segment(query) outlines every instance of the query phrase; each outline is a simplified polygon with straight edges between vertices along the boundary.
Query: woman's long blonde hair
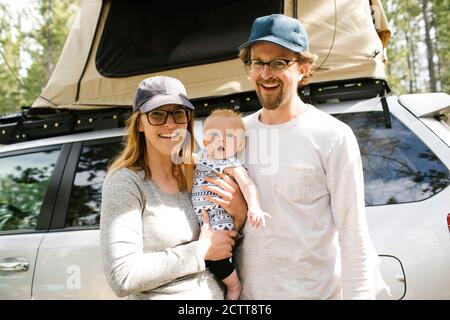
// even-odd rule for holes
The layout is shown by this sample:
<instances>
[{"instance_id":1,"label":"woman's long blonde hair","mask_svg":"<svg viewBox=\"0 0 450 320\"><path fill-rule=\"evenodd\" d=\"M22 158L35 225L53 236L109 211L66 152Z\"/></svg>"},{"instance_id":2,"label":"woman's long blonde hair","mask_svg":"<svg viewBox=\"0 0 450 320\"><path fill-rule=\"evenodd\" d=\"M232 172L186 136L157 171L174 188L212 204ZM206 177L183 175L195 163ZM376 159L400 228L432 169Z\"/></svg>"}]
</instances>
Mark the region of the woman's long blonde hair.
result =
<instances>
[{"instance_id":1,"label":"woman's long blonde hair","mask_svg":"<svg viewBox=\"0 0 450 320\"><path fill-rule=\"evenodd\" d=\"M125 146L123 150L108 168L108 175L122 168L127 168L134 171L145 171L145 179L151 179L152 175L148 163L146 148L146 142L144 133L139 131L140 112L135 112L126 122L128 135L124 137ZM181 164L172 164L173 173L177 180L180 191L191 191L193 184L193 175L194 165L192 155L194 148L194 134L193 130L194 126L193 112L187 127L188 133L183 143L178 155L182 161Z\"/></svg>"}]
</instances>

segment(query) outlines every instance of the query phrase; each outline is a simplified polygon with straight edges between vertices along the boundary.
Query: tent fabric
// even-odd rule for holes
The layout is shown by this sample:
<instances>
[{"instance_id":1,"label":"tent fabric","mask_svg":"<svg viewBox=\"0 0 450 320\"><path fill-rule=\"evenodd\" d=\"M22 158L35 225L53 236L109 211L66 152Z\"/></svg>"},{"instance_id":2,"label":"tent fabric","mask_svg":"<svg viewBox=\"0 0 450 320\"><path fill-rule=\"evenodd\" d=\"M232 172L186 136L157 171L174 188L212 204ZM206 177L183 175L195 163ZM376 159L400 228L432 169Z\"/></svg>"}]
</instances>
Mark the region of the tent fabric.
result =
<instances>
[{"instance_id":1,"label":"tent fabric","mask_svg":"<svg viewBox=\"0 0 450 320\"><path fill-rule=\"evenodd\" d=\"M77 92L77 84L82 75L86 61L88 60L89 52L91 48L92 41L95 35L97 22L101 13L102 5L101 1L84 0L80 2L80 8L74 20L73 24L54 70L47 84L40 95L51 101L59 107L70 106L75 103ZM38 99L33 103L33 107L38 106L54 106L43 103L42 99Z\"/></svg>"},{"instance_id":2,"label":"tent fabric","mask_svg":"<svg viewBox=\"0 0 450 320\"><path fill-rule=\"evenodd\" d=\"M33 107L49 107L85 110L107 108L114 106L131 106L135 90L142 79L157 75L173 76L183 82L191 99L220 96L253 90L241 61L237 58L227 60L188 66L135 75L116 77L102 75L97 68L96 60L101 39L112 1L118 0L81 0L79 13L71 30L54 71L41 95L56 105L47 104L44 100L38 99L33 103ZM380 0L321 0L311 1L299 0L296 7L293 0L274 1L286 15L298 17L307 30L310 41L310 52L318 55L318 67L311 81L319 82L359 78L372 78L385 79L383 52L390 35L388 24ZM187 40L186 46L195 45ZM108 56L103 57L107 63Z\"/></svg>"},{"instance_id":3,"label":"tent fabric","mask_svg":"<svg viewBox=\"0 0 450 320\"><path fill-rule=\"evenodd\" d=\"M389 26L387 18L381 2L380 0L371 0L371 6L374 22L375 27L380 38L382 42L384 48L387 48L387 44L389 40L391 35L391 31L389 30Z\"/></svg>"},{"instance_id":4,"label":"tent fabric","mask_svg":"<svg viewBox=\"0 0 450 320\"><path fill-rule=\"evenodd\" d=\"M383 58L382 59L383 45L377 33L372 17L370 3L366 1L343 0L335 1L299 1L298 14L299 19L304 25L310 39L310 51L318 55L317 69L313 78L313 82L320 82L364 77L379 78L385 78Z\"/></svg>"}]
</instances>

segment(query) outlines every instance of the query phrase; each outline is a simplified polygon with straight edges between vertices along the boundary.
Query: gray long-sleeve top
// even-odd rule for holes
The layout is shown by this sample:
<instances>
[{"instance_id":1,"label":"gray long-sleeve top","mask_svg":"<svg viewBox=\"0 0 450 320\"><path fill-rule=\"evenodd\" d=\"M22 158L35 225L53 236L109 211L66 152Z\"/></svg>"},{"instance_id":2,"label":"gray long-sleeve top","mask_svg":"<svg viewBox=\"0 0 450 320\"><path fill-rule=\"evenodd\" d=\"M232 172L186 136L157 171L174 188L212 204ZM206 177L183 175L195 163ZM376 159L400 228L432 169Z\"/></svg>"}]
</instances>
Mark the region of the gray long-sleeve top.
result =
<instances>
[{"instance_id":1,"label":"gray long-sleeve top","mask_svg":"<svg viewBox=\"0 0 450 320\"><path fill-rule=\"evenodd\" d=\"M129 296L129 299L223 299L223 290L212 274L205 268L204 257L207 248L203 241L198 241L199 229L188 194L183 192L173 195L161 192L157 185L144 178L144 172L137 172L124 168L107 176L103 184L100 229L103 264L107 280L115 293L120 297Z\"/></svg>"}]
</instances>

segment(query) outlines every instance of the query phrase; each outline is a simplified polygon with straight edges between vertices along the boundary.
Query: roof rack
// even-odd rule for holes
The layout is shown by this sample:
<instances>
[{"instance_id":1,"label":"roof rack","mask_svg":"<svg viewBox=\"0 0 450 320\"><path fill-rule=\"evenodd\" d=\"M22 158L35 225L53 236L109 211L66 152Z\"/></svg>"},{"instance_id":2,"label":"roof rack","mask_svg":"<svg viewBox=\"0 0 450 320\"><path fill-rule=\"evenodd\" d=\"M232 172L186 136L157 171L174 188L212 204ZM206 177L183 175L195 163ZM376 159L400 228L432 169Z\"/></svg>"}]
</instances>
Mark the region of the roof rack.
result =
<instances>
[{"instance_id":1,"label":"roof rack","mask_svg":"<svg viewBox=\"0 0 450 320\"><path fill-rule=\"evenodd\" d=\"M130 112L130 108L116 108L86 111L48 108L28 108L24 107L22 112L9 114L0 117L0 144L8 144L73 133L90 131L124 126L124 121L127 117L126 114Z\"/></svg>"},{"instance_id":2,"label":"roof rack","mask_svg":"<svg viewBox=\"0 0 450 320\"><path fill-rule=\"evenodd\" d=\"M354 79L334 81L327 82L313 83L308 86L302 88L299 93L303 100L308 103L317 104L353 100L366 99L378 96L383 96L391 91L387 83L384 79L372 78L357 78L359 79Z\"/></svg>"},{"instance_id":3,"label":"roof rack","mask_svg":"<svg viewBox=\"0 0 450 320\"><path fill-rule=\"evenodd\" d=\"M122 127L132 112L130 106L124 106L116 107L112 106L108 109L92 110L76 110L48 108L34 108L24 107L21 112L13 113L0 116L0 144L8 144L73 133ZM391 92L385 80L381 79L353 79L340 81L313 83L300 89L299 93L303 101L314 104L369 98L380 96L384 96L386 92ZM214 110L220 108L227 108L242 112L248 112L260 109L259 101L254 90L225 96L192 99L195 108L195 117L203 117L208 115Z\"/></svg>"}]
</instances>

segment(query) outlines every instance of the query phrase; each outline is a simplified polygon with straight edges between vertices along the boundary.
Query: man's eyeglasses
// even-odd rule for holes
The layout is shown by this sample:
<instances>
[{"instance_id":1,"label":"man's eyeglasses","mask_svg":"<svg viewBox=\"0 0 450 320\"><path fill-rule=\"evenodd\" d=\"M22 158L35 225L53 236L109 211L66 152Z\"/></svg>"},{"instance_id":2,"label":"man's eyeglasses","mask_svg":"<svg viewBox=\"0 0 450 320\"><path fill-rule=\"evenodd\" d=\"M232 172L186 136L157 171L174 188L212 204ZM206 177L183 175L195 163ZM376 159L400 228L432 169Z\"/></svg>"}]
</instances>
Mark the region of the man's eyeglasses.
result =
<instances>
[{"instance_id":1,"label":"man's eyeglasses","mask_svg":"<svg viewBox=\"0 0 450 320\"><path fill-rule=\"evenodd\" d=\"M279 73L283 71L289 67L292 64L298 61L299 60L293 59L276 59L268 62L264 62L258 59L250 59L246 64L246 68L248 73L255 73L253 72L259 73L263 71L265 65L268 65L271 72L275 74Z\"/></svg>"},{"instance_id":2,"label":"man's eyeglasses","mask_svg":"<svg viewBox=\"0 0 450 320\"><path fill-rule=\"evenodd\" d=\"M177 109L171 112L169 111L156 109L147 113L146 114L148 121L151 125L156 126L164 125L167 121L169 115L170 113L173 119L176 124L184 124L188 123L191 117L191 111L187 109Z\"/></svg>"}]
</instances>

